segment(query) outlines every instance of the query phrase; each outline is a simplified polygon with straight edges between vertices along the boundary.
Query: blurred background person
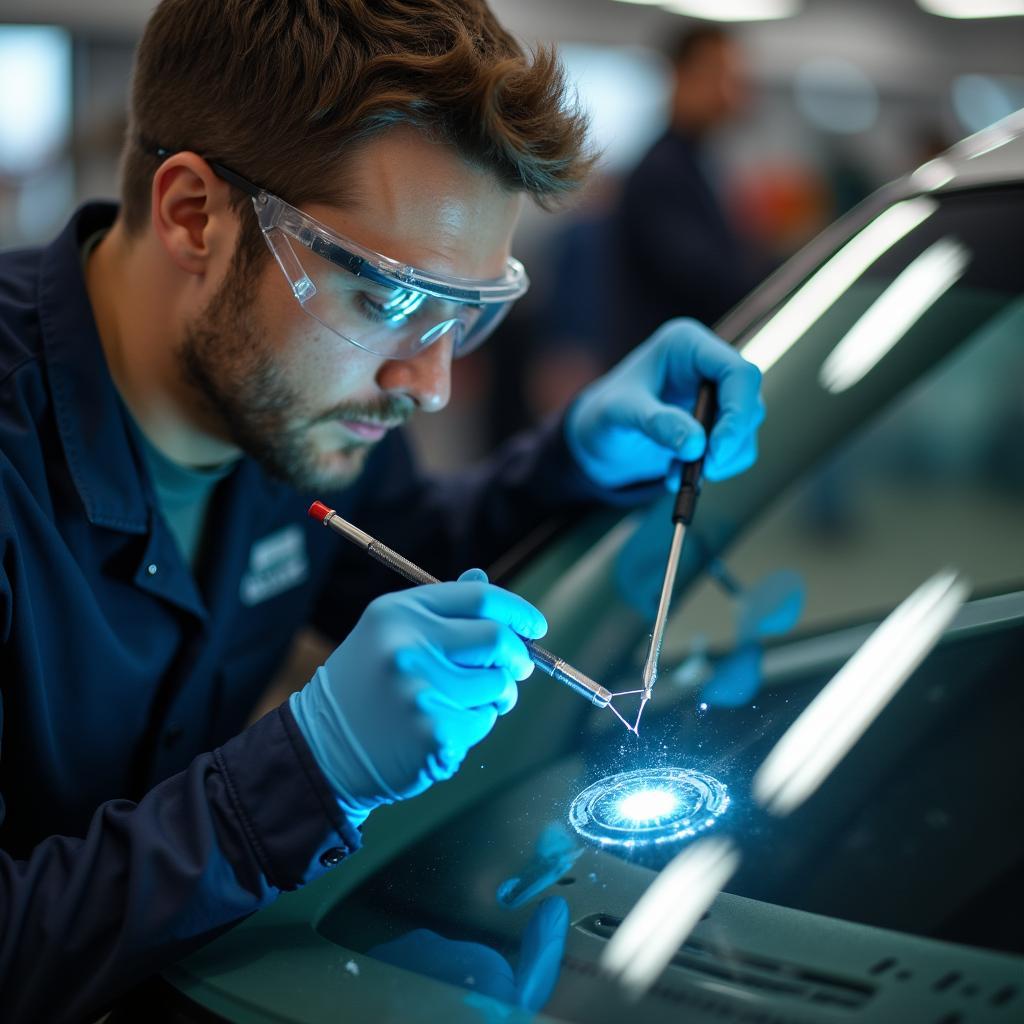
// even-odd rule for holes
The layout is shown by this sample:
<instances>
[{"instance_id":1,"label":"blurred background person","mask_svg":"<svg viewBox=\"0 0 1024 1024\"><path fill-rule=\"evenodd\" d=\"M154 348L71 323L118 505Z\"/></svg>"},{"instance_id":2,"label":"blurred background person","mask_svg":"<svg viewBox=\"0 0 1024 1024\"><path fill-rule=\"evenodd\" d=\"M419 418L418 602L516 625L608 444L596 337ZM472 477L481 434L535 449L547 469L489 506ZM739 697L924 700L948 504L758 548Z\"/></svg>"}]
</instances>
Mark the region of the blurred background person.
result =
<instances>
[{"instance_id":1,"label":"blurred background person","mask_svg":"<svg viewBox=\"0 0 1024 1024\"><path fill-rule=\"evenodd\" d=\"M492 443L496 443L522 429L562 410L576 393L609 367L608 306L609 239L608 211L619 182L611 175L597 176L571 213L545 241L544 254L532 264L546 268L535 279L522 307L514 308L500 328L502 345L481 355L488 361L492 379L491 396L487 409Z\"/></svg>"},{"instance_id":2,"label":"blurred background person","mask_svg":"<svg viewBox=\"0 0 1024 1024\"><path fill-rule=\"evenodd\" d=\"M491 409L491 432L496 440L562 409L581 386L600 375L665 321L687 315L711 325L751 289L767 265L736 228L722 197L707 144L719 130L737 120L747 108L748 75L744 50L730 34L716 25L697 23L676 34L666 53L665 118L662 128L624 174L608 173L590 188L571 218L561 225L546 244L547 277L503 328L503 336L516 339L486 354L494 363L495 396Z\"/></svg>"},{"instance_id":3,"label":"blurred background person","mask_svg":"<svg viewBox=\"0 0 1024 1024\"><path fill-rule=\"evenodd\" d=\"M718 26L704 24L689 28L677 37L669 55L672 69L669 126L627 178L609 223L611 270L607 276L609 313L608 364L634 347L660 324L676 316L689 316L711 325L744 296L758 279L757 260L730 219L720 196L706 147L709 137L742 114L747 104L748 80L744 52L731 35Z\"/></svg>"}]
</instances>

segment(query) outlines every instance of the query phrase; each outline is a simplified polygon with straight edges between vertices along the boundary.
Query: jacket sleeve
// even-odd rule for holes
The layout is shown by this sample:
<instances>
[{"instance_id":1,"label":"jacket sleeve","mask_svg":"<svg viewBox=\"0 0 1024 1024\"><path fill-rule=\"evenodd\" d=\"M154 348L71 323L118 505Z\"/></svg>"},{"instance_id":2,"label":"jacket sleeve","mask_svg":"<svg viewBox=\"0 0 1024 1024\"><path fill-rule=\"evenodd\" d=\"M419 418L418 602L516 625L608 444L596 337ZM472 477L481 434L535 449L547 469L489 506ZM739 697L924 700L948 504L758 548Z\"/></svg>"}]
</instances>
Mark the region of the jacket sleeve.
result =
<instances>
[{"instance_id":1,"label":"jacket sleeve","mask_svg":"<svg viewBox=\"0 0 1024 1024\"><path fill-rule=\"evenodd\" d=\"M196 758L188 769L152 789L140 802L110 801L97 808L84 838L55 836L44 839L21 861L0 850L0 1016L6 1024L92 1020L117 995L221 933L233 923L270 902L280 891L293 889L319 875L358 846L358 836L341 814L284 704L220 748Z\"/></svg>"},{"instance_id":2,"label":"jacket sleeve","mask_svg":"<svg viewBox=\"0 0 1024 1024\"><path fill-rule=\"evenodd\" d=\"M491 457L462 472L436 477L420 470L405 439L397 431L377 465L369 464L363 475L366 485L357 498L351 514L357 525L442 580L452 580L469 567L489 568L535 530L553 522L570 522L589 510L605 506L633 507L662 493L661 481L608 491L592 483L578 467L565 442L564 417L512 438ZM370 600L406 584L355 547L339 540L333 570L315 605L312 623L327 636L338 640L346 635Z\"/></svg>"}]
</instances>

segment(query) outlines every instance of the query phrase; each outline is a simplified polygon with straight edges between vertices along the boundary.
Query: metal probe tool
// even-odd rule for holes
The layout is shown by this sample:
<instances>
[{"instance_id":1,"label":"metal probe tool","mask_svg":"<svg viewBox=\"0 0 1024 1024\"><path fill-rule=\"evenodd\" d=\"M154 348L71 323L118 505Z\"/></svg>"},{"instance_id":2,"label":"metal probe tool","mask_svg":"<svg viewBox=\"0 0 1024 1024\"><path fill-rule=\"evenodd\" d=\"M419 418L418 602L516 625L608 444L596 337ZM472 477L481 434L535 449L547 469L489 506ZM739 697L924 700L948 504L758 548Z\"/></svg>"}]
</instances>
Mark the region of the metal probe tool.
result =
<instances>
[{"instance_id":1,"label":"metal probe tool","mask_svg":"<svg viewBox=\"0 0 1024 1024\"><path fill-rule=\"evenodd\" d=\"M700 480L705 458L703 454L699 459L680 464L680 484L672 512L673 533L648 653L643 669L641 702L633 732L636 732L646 703L650 701L657 676L660 653L675 581L687 527L691 524L700 490ZM717 413L716 389L713 382L706 380L700 385L693 414L709 438Z\"/></svg>"},{"instance_id":2,"label":"metal probe tool","mask_svg":"<svg viewBox=\"0 0 1024 1024\"><path fill-rule=\"evenodd\" d=\"M413 584L434 584L440 581L407 559L344 519L322 502L316 501L309 507L308 514L362 549L373 558ZM532 640L523 638L524 643L534 664L557 681L564 684L598 708L610 707L614 694Z\"/></svg>"}]
</instances>

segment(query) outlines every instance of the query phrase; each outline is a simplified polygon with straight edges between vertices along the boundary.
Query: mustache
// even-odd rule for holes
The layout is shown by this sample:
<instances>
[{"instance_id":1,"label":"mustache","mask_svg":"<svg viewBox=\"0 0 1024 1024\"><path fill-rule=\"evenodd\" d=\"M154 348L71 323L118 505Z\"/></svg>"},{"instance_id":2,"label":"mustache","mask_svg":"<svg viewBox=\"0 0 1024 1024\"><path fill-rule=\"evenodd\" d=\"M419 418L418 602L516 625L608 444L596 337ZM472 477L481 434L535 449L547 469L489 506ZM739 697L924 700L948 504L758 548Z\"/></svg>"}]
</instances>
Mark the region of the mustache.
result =
<instances>
[{"instance_id":1,"label":"mustache","mask_svg":"<svg viewBox=\"0 0 1024 1024\"><path fill-rule=\"evenodd\" d=\"M310 425L337 420L351 420L393 427L402 425L410 418L415 410L414 400L401 396L392 396L376 402L364 403L341 403L310 421Z\"/></svg>"}]
</instances>

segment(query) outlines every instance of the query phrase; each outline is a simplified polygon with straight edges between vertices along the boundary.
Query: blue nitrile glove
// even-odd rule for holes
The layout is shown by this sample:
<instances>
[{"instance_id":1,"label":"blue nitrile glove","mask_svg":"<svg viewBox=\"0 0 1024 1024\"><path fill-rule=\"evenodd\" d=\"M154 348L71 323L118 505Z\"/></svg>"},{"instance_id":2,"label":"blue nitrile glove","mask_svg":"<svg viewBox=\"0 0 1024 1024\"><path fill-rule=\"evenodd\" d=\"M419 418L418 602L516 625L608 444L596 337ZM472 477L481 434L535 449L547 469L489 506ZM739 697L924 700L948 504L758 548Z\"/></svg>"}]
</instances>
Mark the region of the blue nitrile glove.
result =
<instances>
[{"instance_id":1,"label":"blue nitrile glove","mask_svg":"<svg viewBox=\"0 0 1024 1024\"><path fill-rule=\"evenodd\" d=\"M718 417L712 432L703 474L710 480L726 479L750 467L757 458L756 432L765 415L760 395L760 371L705 327L691 319L671 320L609 372L582 391L570 409L566 421L566 439L571 452L586 476L598 485L609 489L667 476L673 458L691 461L700 457L705 447L704 430L686 410L693 408L698 387L705 378L717 384Z\"/></svg>"},{"instance_id":2,"label":"blue nitrile glove","mask_svg":"<svg viewBox=\"0 0 1024 1024\"><path fill-rule=\"evenodd\" d=\"M558 980L569 922L568 905L562 897L551 896L537 906L524 931L516 969L497 951L479 943L448 939L428 929L418 929L392 941L370 948L368 955L383 962L477 992L532 1012L539 1012L551 997Z\"/></svg>"},{"instance_id":3,"label":"blue nitrile glove","mask_svg":"<svg viewBox=\"0 0 1024 1024\"><path fill-rule=\"evenodd\" d=\"M374 807L417 795L436 782L453 776L469 749L487 735L499 715L512 710L517 698L517 682L529 677L534 667L521 636L538 639L548 629L543 615L524 599L489 583L482 570L469 570L456 582L422 586L382 596L370 604L350 634L303 689L291 695L290 706L297 723L344 811L357 827Z\"/></svg>"}]
</instances>

